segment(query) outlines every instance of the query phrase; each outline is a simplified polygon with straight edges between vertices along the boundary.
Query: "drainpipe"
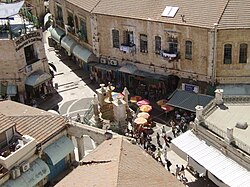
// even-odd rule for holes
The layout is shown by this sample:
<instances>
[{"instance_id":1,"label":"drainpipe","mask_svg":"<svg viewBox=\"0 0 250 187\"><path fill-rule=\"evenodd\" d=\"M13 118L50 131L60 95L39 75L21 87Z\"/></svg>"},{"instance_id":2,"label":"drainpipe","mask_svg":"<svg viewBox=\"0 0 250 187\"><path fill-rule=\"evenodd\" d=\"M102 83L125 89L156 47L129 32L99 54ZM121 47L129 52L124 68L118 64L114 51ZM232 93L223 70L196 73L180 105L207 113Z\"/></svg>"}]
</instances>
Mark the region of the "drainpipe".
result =
<instances>
[{"instance_id":1,"label":"drainpipe","mask_svg":"<svg viewBox=\"0 0 250 187\"><path fill-rule=\"evenodd\" d=\"M217 29L218 25L216 22L214 25L214 33L213 48L213 58L212 62L213 60L212 75L212 84L214 87L216 80L216 69L217 53Z\"/></svg>"}]
</instances>

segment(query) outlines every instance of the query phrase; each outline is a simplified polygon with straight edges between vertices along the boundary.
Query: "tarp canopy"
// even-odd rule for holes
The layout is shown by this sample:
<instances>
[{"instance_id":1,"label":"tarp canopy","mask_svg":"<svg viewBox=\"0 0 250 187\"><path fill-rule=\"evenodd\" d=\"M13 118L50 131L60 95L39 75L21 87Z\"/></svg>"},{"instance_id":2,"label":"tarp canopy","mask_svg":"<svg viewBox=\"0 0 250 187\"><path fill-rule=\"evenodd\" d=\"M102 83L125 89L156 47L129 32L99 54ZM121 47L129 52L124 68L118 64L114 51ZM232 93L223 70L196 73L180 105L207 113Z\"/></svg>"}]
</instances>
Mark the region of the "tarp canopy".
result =
<instances>
[{"instance_id":1,"label":"tarp canopy","mask_svg":"<svg viewBox=\"0 0 250 187\"><path fill-rule=\"evenodd\" d=\"M223 89L223 95L228 96L232 95L239 96L249 96L250 94L250 85L248 84L244 84L234 85L230 84L228 85L221 85L217 86L217 89Z\"/></svg>"},{"instance_id":2,"label":"tarp canopy","mask_svg":"<svg viewBox=\"0 0 250 187\"><path fill-rule=\"evenodd\" d=\"M233 187L237 187L239 186L244 187L248 187L250 183L250 172L246 169L239 165L238 163L224 155L223 153L213 147L206 144L205 141L200 140L198 137L189 130L185 133L172 140L172 144L177 147L202 166L210 172L216 177L223 182L229 186Z\"/></svg>"},{"instance_id":3,"label":"tarp canopy","mask_svg":"<svg viewBox=\"0 0 250 187\"><path fill-rule=\"evenodd\" d=\"M19 1L21 2L9 3L0 3L0 18L7 18L11 16L15 15L19 13L19 11L23 5L24 3L24 1Z\"/></svg>"},{"instance_id":4,"label":"tarp canopy","mask_svg":"<svg viewBox=\"0 0 250 187\"><path fill-rule=\"evenodd\" d=\"M131 74L135 74L133 73L139 69L134 65L130 64L127 64L123 66L118 69L118 71L125 73Z\"/></svg>"},{"instance_id":5,"label":"tarp canopy","mask_svg":"<svg viewBox=\"0 0 250 187\"><path fill-rule=\"evenodd\" d=\"M46 177L50 172L50 170L48 166L44 161L39 158L38 158L30 164L30 169L22 174L21 176L14 180L13 179L9 180L0 187L29 187L36 186L36 184Z\"/></svg>"},{"instance_id":6,"label":"tarp canopy","mask_svg":"<svg viewBox=\"0 0 250 187\"><path fill-rule=\"evenodd\" d=\"M215 97L206 95L201 94L197 94L193 92L190 92L183 90L176 89L169 97L169 101L166 103L169 105L179 108L193 112L196 112L195 108L198 104L199 105L204 107Z\"/></svg>"},{"instance_id":7,"label":"tarp canopy","mask_svg":"<svg viewBox=\"0 0 250 187\"><path fill-rule=\"evenodd\" d=\"M120 67L108 65L99 63L100 64L96 64L95 67L102 70L109 71L117 71L119 68Z\"/></svg>"},{"instance_id":8,"label":"tarp canopy","mask_svg":"<svg viewBox=\"0 0 250 187\"><path fill-rule=\"evenodd\" d=\"M60 43L62 38L65 34L66 33L62 30L58 28L49 27L51 28L47 29L50 31L51 35L52 38L58 43Z\"/></svg>"},{"instance_id":9,"label":"tarp canopy","mask_svg":"<svg viewBox=\"0 0 250 187\"><path fill-rule=\"evenodd\" d=\"M72 141L67 137L65 136L63 136L60 138L55 142L44 149L44 153L49 157L53 165L57 164L60 161L71 152L74 150L74 146Z\"/></svg>"}]
</instances>

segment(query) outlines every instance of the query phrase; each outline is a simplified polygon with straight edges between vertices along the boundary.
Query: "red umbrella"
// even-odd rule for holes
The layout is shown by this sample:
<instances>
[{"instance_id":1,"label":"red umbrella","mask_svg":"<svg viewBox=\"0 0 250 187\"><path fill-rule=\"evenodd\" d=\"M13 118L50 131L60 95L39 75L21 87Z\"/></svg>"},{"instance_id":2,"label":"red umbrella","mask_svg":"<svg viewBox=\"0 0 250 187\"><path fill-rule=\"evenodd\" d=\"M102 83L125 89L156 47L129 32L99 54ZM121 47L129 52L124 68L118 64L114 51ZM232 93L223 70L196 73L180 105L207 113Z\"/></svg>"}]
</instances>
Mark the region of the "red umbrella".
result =
<instances>
[{"instance_id":1,"label":"red umbrella","mask_svg":"<svg viewBox=\"0 0 250 187\"><path fill-rule=\"evenodd\" d=\"M152 106L150 105L144 105L140 106L140 111L145 112L150 112L152 110Z\"/></svg>"},{"instance_id":2,"label":"red umbrella","mask_svg":"<svg viewBox=\"0 0 250 187\"><path fill-rule=\"evenodd\" d=\"M164 110L164 111L169 112L174 110L174 107L168 105L164 105L160 107Z\"/></svg>"},{"instance_id":3,"label":"red umbrella","mask_svg":"<svg viewBox=\"0 0 250 187\"><path fill-rule=\"evenodd\" d=\"M150 103L148 100L144 99L142 100L137 102L138 107L139 106L151 104Z\"/></svg>"}]
</instances>

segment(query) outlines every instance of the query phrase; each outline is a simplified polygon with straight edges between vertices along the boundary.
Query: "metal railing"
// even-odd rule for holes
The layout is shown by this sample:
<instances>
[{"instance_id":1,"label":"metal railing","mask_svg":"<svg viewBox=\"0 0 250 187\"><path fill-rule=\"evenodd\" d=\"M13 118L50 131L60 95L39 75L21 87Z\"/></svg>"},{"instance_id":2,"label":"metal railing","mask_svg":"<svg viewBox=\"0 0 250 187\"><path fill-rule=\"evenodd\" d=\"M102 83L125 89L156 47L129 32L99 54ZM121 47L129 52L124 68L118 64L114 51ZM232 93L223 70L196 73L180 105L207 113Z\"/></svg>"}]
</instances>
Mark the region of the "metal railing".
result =
<instances>
[{"instance_id":1,"label":"metal railing","mask_svg":"<svg viewBox=\"0 0 250 187\"><path fill-rule=\"evenodd\" d=\"M91 104L88 110L84 113L83 118L83 122L87 124L88 125L93 126L94 125L93 122L92 123L90 119L93 117L94 113L94 111L93 104Z\"/></svg>"}]
</instances>

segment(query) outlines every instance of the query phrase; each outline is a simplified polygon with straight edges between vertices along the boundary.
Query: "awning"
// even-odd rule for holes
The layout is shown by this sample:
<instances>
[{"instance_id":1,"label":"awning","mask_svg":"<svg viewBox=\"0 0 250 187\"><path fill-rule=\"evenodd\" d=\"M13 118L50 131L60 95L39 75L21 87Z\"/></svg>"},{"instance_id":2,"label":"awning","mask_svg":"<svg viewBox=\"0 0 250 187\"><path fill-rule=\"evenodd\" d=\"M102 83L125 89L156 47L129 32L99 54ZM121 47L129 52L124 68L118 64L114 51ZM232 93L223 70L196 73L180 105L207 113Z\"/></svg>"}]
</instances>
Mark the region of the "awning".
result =
<instances>
[{"instance_id":1,"label":"awning","mask_svg":"<svg viewBox=\"0 0 250 187\"><path fill-rule=\"evenodd\" d=\"M1 4L0 7L0 18L7 18L11 16L13 16L17 14L18 14L24 3L24 1L19 1L21 2L9 3L0 3Z\"/></svg>"},{"instance_id":2,"label":"awning","mask_svg":"<svg viewBox=\"0 0 250 187\"><path fill-rule=\"evenodd\" d=\"M249 96L250 94L250 85L246 84L240 84L238 85L220 85L215 88L219 89L223 89L223 95L228 96L232 95L241 96Z\"/></svg>"},{"instance_id":3,"label":"awning","mask_svg":"<svg viewBox=\"0 0 250 187\"><path fill-rule=\"evenodd\" d=\"M8 85L7 88L7 95L10 96L15 96L17 93L17 86L15 85Z\"/></svg>"},{"instance_id":4,"label":"awning","mask_svg":"<svg viewBox=\"0 0 250 187\"><path fill-rule=\"evenodd\" d=\"M50 20L52 15L50 14L52 13L47 12L49 13L46 13L45 17L44 15L44 27L46 25L49 20Z\"/></svg>"},{"instance_id":5,"label":"awning","mask_svg":"<svg viewBox=\"0 0 250 187\"><path fill-rule=\"evenodd\" d=\"M125 73L131 74L135 74L133 73L139 69L134 65L130 64L127 64L123 66L118 69L118 71Z\"/></svg>"},{"instance_id":6,"label":"awning","mask_svg":"<svg viewBox=\"0 0 250 187\"><path fill-rule=\"evenodd\" d=\"M1 187L32 187L34 186L43 179L50 173L50 170L48 166L44 161L39 158L38 158L30 164L30 169L23 173L16 179L15 180L11 179L4 183Z\"/></svg>"},{"instance_id":7,"label":"awning","mask_svg":"<svg viewBox=\"0 0 250 187\"><path fill-rule=\"evenodd\" d=\"M66 33L62 30L58 28L53 28L49 29L49 30L51 34L51 37L58 43L60 43L62 38L65 34Z\"/></svg>"},{"instance_id":8,"label":"awning","mask_svg":"<svg viewBox=\"0 0 250 187\"><path fill-rule=\"evenodd\" d=\"M29 75L26 80L25 84L29 86L36 87L47 81L53 77L48 73L44 72L40 70L37 71Z\"/></svg>"},{"instance_id":9,"label":"awning","mask_svg":"<svg viewBox=\"0 0 250 187\"><path fill-rule=\"evenodd\" d=\"M93 53L87 49L79 45L75 45L75 47L74 47L72 52L74 56L83 61L86 63L93 61L97 61L97 59Z\"/></svg>"},{"instance_id":10,"label":"awning","mask_svg":"<svg viewBox=\"0 0 250 187\"><path fill-rule=\"evenodd\" d=\"M177 147L184 152L198 163L205 168L220 180L224 182L227 185L233 187L240 186L244 186L248 187L250 183L250 173L244 168L238 164L238 163L224 155L223 153L216 149L211 146L208 146L205 142L201 140L196 136L189 130L185 133L172 140L172 144ZM209 179L213 180L212 178Z\"/></svg>"},{"instance_id":11,"label":"awning","mask_svg":"<svg viewBox=\"0 0 250 187\"><path fill-rule=\"evenodd\" d=\"M76 42L72 37L68 36L64 36L61 41L61 46L67 51L69 56L71 55L73 49L77 43Z\"/></svg>"},{"instance_id":12,"label":"awning","mask_svg":"<svg viewBox=\"0 0 250 187\"><path fill-rule=\"evenodd\" d=\"M99 63L100 64L97 64L93 67L97 67L95 68L103 70L108 71L116 71L120 68L116 66L107 65Z\"/></svg>"},{"instance_id":13,"label":"awning","mask_svg":"<svg viewBox=\"0 0 250 187\"><path fill-rule=\"evenodd\" d=\"M137 75L138 76L144 77L149 79L160 80L166 80L167 78L167 76L164 77L163 75L152 73L140 70L136 70L133 74Z\"/></svg>"},{"instance_id":14,"label":"awning","mask_svg":"<svg viewBox=\"0 0 250 187\"><path fill-rule=\"evenodd\" d=\"M60 138L55 142L44 149L44 153L49 157L53 165L57 164L60 161L66 156L74 150L74 146L72 142L68 137L64 136L63 136Z\"/></svg>"},{"instance_id":15,"label":"awning","mask_svg":"<svg viewBox=\"0 0 250 187\"><path fill-rule=\"evenodd\" d=\"M167 104L172 106L186 110L193 112L196 112L195 108L198 104L199 105L204 107L215 97L206 95L201 94L197 94L193 92L190 92L182 90L177 89L169 96L169 100Z\"/></svg>"},{"instance_id":16,"label":"awning","mask_svg":"<svg viewBox=\"0 0 250 187\"><path fill-rule=\"evenodd\" d=\"M0 84L0 95L3 96L5 95L7 90L6 86L4 86L1 82Z\"/></svg>"}]
</instances>

